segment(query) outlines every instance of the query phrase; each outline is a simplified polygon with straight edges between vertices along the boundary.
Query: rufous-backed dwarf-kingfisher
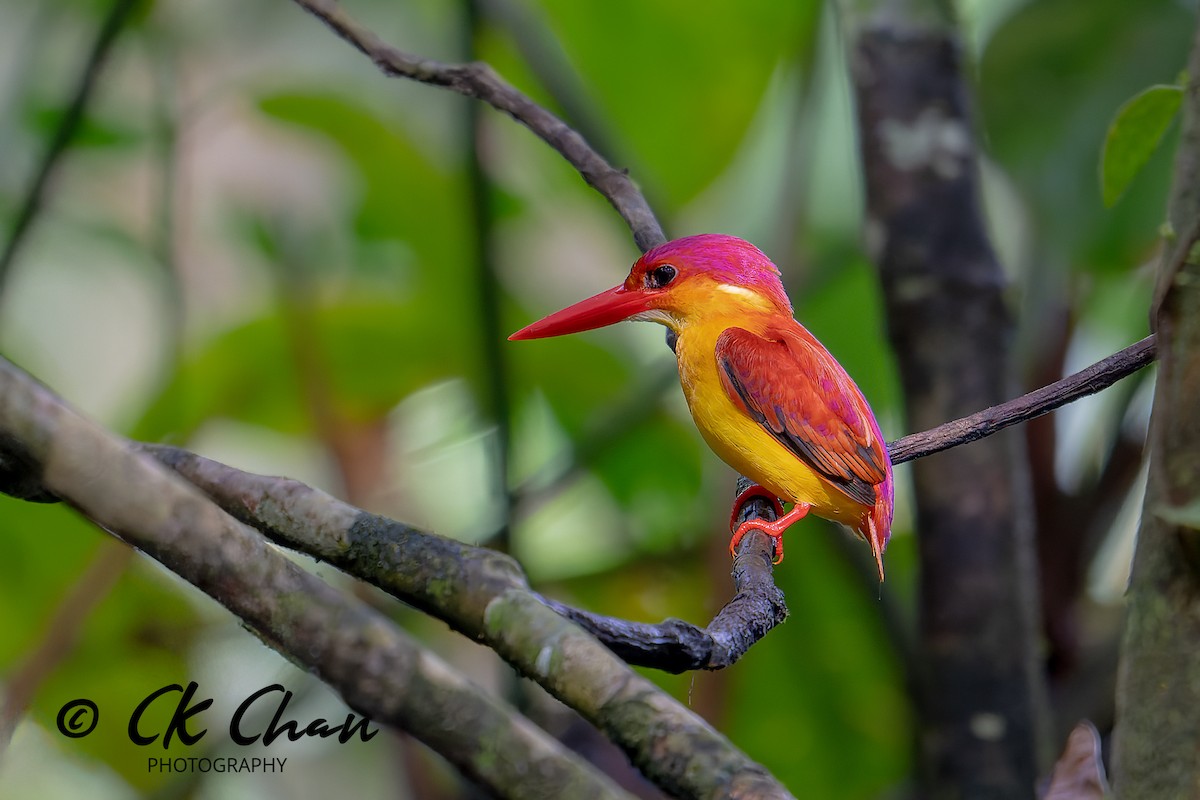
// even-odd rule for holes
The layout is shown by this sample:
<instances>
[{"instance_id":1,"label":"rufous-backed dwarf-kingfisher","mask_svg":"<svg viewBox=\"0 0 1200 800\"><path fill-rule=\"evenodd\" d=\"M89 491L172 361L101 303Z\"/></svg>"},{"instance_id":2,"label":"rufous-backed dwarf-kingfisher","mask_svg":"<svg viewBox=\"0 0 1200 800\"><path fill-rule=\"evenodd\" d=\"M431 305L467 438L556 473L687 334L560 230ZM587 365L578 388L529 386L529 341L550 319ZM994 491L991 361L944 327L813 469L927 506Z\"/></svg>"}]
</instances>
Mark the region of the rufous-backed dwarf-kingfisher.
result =
<instances>
[{"instance_id":1,"label":"rufous-backed dwarf-kingfisher","mask_svg":"<svg viewBox=\"0 0 1200 800\"><path fill-rule=\"evenodd\" d=\"M731 530L741 505L753 494L769 498L778 513L776 521L750 520L737 527L730 542L731 553L749 530L759 529L774 539L777 564L783 558L782 535L789 526L810 512L849 526L869 543L883 581L882 554L889 538L893 511L893 479L885 441L867 401L839 363L795 318L775 265L756 246L733 236L708 234L681 238L653 248L637 260L623 284L557 312L511 335L510 340L535 339L589 330L625 320L650 321L666 325L672 333L682 389L693 418L705 441L726 463L756 483L735 500ZM785 515L777 497L794 505Z\"/></svg>"}]
</instances>

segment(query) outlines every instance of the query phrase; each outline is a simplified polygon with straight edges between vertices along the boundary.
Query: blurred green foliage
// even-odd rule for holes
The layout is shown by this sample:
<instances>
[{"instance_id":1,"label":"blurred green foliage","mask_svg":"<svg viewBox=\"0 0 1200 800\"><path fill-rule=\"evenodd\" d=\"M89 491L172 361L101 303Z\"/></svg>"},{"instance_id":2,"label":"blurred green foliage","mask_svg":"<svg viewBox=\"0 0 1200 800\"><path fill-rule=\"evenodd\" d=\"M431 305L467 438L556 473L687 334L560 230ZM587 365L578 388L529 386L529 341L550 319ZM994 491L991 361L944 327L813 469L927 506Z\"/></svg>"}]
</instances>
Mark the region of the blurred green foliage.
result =
<instances>
[{"instance_id":1,"label":"blurred green foliage","mask_svg":"<svg viewBox=\"0 0 1200 800\"><path fill-rule=\"evenodd\" d=\"M1183 89L1177 86L1153 86L1141 92L1121 107L1109 128L1105 141L1101 165L1101 184L1105 206L1112 207L1157 147L1176 115L1182 101Z\"/></svg>"},{"instance_id":2,"label":"blurred green foliage","mask_svg":"<svg viewBox=\"0 0 1200 800\"><path fill-rule=\"evenodd\" d=\"M235 465L308 478L378 511L476 541L512 521L514 550L555 595L603 613L653 620L676 615L702 624L727 598L724 525L734 483L695 435L674 386L660 392L648 376L671 366L659 329L613 331L503 347L512 420L488 419L479 343L621 279L637 253L610 209L544 145L497 113L486 115L481 142L493 213L504 330L481 330L476 292L462 97L382 78L370 63L288 2L258 4L162 0L119 44L37 229L0 301L0 348L95 417L137 439L174 441ZM536 99L561 110L546 74L568 69L615 159L648 189L671 236L689 220L712 220L730 234L767 230L803 321L830 347L870 397L891 439L905 433L873 272L858 242L859 217L844 197L859 175L829 165L854 137L838 34L819 2L721 4L702 13L679 1L511 0L528 10L538 36L555 37L566 64L531 64L499 17L487 20L476 52ZM1171 147L1152 154L1115 208L1106 208L1095 178L1107 129L1121 104L1148 85L1173 82L1182 66L1192 17L1173 0L1015 0L989 12L986 31L968 11L963 21L978 49L977 99L988 180L1008 200L989 206L1016 288L1072 310L1086 350L1143 336L1146 282L1131 273L1152 254L1163 213ZM803 796L865 798L900 792L911 776L913 726L902 663L877 590L852 566L862 547L835 547L842 533L814 522L793 533L779 576L793 616L726 674L654 678L703 710L746 751ZM53 715L68 696L89 696L116 710L160 686L222 671L229 655L205 649L214 631L236 626L143 559L132 565L84 624L79 644L44 679L30 718L54 744L17 731L44 765L68 764L79 785L106 775L89 796L121 797L180 781L152 773L121 733L69 743L53 731ZM52 43L83 48L109 4L5 0L0 63L0 209L14 209L81 64ZM8 675L33 647L102 537L70 510L0 501L0 675ZM442 61L466 58L459 5L348 0L347 9L397 45ZM905 486L890 551L886 601L911 637L914 560ZM800 186L794 217L744 219L742 198L721 198L761 161L779 164L748 190L756 208L774 208ZM302 796L338 753L292 750L295 781L262 784L277 796ZM258 689L280 669L293 690L310 679L271 659L249 634L236 634L256 671L247 680ZM462 663L460 645L435 625L416 625L420 636L483 681L497 668ZM488 496L499 474L517 491L513 504L481 501L478 515L452 516L445 505ZM572 512L525 492L581 457L560 489ZM412 399L436 386L467 387L465 398L432 415ZM0 798L30 789L10 762L0 768ZM237 797L238 788L199 780L185 790L204 797ZM122 278L95 292L78 280L103 268ZM511 431L510 465L497 462L497 425ZM386 766L395 750L376 744L368 757ZM792 153L753 150L778 140Z\"/></svg>"},{"instance_id":3,"label":"blurred green foliage","mask_svg":"<svg viewBox=\"0 0 1200 800\"><path fill-rule=\"evenodd\" d=\"M124 730L130 714L150 691L187 679L187 655L200 621L187 600L159 574L146 570L129 570L91 615L71 648L71 655L45 676L32 709L32 718L49 730L55 730L57 712L65 703L80 697L93 698L100 708L99 733L71 743L81 756L96 759L115 770L136 789L145 789L160 782L135 755ZM0 561L0 661L10 669L30 657L37 642L54 629L54 611L101 549L112 545L96 535L95 527L70 509L57 506L36 506L0 496L0 511L8 557ZM153 704L144 717L143 732L164 731L170 704ZM156 755L185 756L188 749L176 741L167 752L158 747ZM16 787L0 785L0 795L17 797Z\"/></svg>"},{"instance_id":4,"label":"blurred green foliage","mask_svg":"<svg viewBox=\"0 0 1200 800\"><path fill-rule=\"evenodd\" d=\"M1183 66L1194 17L1178 2L1163 0L1129 3L1122 0L1040 0L1025 6L997 30L980 58L980 98L986 141L991 151L1020 190L1034 235L1035 261L1063 261L1067 267L1087 271L1106 269L1123 271L1139 263L1156 242L1157 228L1163 217L1171 148L1162 148L1140 180L1131 186L1127 202L1107 210L1095 180L1107 127L1121 103L1150 84L1172 82Z\"/></svg>"}]
</instances>

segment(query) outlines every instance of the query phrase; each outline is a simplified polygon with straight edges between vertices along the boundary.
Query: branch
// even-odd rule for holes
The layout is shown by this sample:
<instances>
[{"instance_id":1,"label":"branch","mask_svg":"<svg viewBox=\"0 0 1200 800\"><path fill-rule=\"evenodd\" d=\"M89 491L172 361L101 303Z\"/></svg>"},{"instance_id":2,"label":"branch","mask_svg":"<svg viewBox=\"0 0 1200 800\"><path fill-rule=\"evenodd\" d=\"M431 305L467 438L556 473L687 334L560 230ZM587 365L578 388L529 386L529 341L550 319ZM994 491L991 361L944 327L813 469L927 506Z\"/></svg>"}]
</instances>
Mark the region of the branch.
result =
<instances>
[{"instance_id":1,"label":"branch","mask_svg":"<svg viewBox=\"0 0 1200 800\"><path fill-rule=\"evenodd\" d=\"M327 0L293 0L299 5L321 20L342 38L371 59L382 72L388 76L405 78L448 89L482 101L508 114L527 127L557 151L578 171L585 181L607 199L626 222L642 252L666 241L662 229L644 197L625 171L613 168L579 134L560 119L509 84L486 63L449 64L410 55L386 43L371 31L357 23L334 2Z\"/></svg>"},{"instance_id":2,"label":"branch","mask_svg":"<svg viewBox=\"0 0 1200 800\"><path fill-rule=\"evenodd\" d=\"M212 501L239 520L258 529L276 543L307 554L370 583L419 610L446 622L454 629L491 647L513 666L588 719L625 750L645 775L668 791L689 797L748 791L755 796L776 797L787 795L763 770L702 721L637 674L592 637L545 605L529 588L515 561L502 554L427 533L384 517L370 514L295 480L246 473L177 448L143 444L143 448L206 493ZM745 566L750 580L769 579L770 564ZM644 724L647 713L655 714L655 726Z\"/></svg>"},{"instance_id":3,"label":"branch","mask_svg":"<svg viewBox=\"0 0 1200 800\"><path fill-rule=\"evenodd\" d=\"M753 530L749 536L762 537L763 542L741 548L734 562L733 575L738 591L705 629L675 618L656 624L634 622L581 610L548 598L541 599L560 614L580 625L626 662L674 673L703 669L714 670L731 666L774 627L784 621L788 614L782 591L773 583L770 556L772 545L765 535Z\"/></svg>"},{"instance_id":4,"label":"branch","mask_svg":"<svg viewBox=\"0 0 1200 800\"><path fill-rule=\"evenodd\" d=\"M46 487L131 546L143 551L235 613L268 644L336 689L351 707L374 720L406 730L436 750L466 774L501 796L514 798L540 792L541 796L629 798L611 781L519 714L480 690L366 604L336 590L274 550L261 536L228 516L195 489L143 454L66 407L58 397L6 360L0 359L0 431L22 442L39 465ZM543 643L548 656L563 659L557 640Z\"/></svg>"},{"instance_id":5,"label":"branch","mask_svg":"<svg viewBox=\"0 0 1200 800\"><path fill-rule=\"evenodd\" d=\"M765 535L756 533L741 544L733 568L736 594L705 629L676 619L657 624L637 623L583 611L529 592L515 562L493 551L460 543L361 510L295 480L250 474L172 446L141 444L141 448L189 480L235 518L259 530L276 543L331 564L500 651L504 642L491 636L481 622L488 600L513 589L528 593L563 616L582 625L627 663L677 673L699 669L721 669L737 661L751 646L788 615L781 591L773 584L770 555L773 547ZM742 515L773 519L774 509L763 499L748 501ZM522 670L531 664L513 663Z\"/></svg>"},{"instance_id":6,"label":"branch","mask_svg":"<svg viewBox=\"0 0 1200 800\"><path fill-rule=\"evenodd\" d=\"M98 31L65 113L56 128L27 190L22 204L10 228L8 240L0 256L0 290L2 290L8 272L34 220L41 209L44 193L56 166L67 149L84 118L84 114L105 60L117 37L141 0L114 0Z\"/></svg>"},{"instance_id":7,"label":"branch","mask_svg":"<svg viewBox=\"0 0 1200 800\"><path fill-rule=\"evenodd\" d=\"M764 533L753 531L739 545L733 569L736 594L704 629L678 619L670 619L658 624L638 623L576 609L553 600L543 600L562 615L578 623L628 663L676 673L699 669L719 669L732 665L775 626L783 622L788 614L782 591L774 584L772 558L774 545ZM775 517L774 508L763 498L757 497L747 501L739 511L739 523L752 517L772 521ZM738 494L751 485L748 479L739 476Z\"/></svg>"},{"instance_id":8,"label":"branch","mask_svg":"<svg viewBox=\"0 0 1200 800\"><path fill-rule=\"evenodd\" d=\"M1156 338L1153 334L1074 374L1017 398L922 432L906 436L890 444L889 451L893 465L923 457L989 436L1007 427L1036 418L1062 406L1103 390L1154 361L1156 354Z\"/></svg>"}]
</instances>

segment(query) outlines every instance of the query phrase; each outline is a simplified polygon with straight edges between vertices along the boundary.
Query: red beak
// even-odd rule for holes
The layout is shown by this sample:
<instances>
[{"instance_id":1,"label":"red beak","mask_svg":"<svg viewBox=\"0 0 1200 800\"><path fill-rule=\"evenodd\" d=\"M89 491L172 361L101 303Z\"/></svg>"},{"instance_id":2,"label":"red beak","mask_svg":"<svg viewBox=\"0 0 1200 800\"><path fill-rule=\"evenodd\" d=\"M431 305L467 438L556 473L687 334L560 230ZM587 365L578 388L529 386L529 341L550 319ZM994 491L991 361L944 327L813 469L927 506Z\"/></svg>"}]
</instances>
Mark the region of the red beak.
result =
<instances>
[{"instance_id":1,"label":"red beak","mask_svg":"<svg viewBox=\"0 0 1200 800\"><path fill-rule=\"evenodd\" d=\"M590 330L623 321L634 315L649 310L650 296L638 290L629 291L622 285L591 297L550 315L512 334L508 340L522 340L551 337Z\"/></svg>"}]
</instances>

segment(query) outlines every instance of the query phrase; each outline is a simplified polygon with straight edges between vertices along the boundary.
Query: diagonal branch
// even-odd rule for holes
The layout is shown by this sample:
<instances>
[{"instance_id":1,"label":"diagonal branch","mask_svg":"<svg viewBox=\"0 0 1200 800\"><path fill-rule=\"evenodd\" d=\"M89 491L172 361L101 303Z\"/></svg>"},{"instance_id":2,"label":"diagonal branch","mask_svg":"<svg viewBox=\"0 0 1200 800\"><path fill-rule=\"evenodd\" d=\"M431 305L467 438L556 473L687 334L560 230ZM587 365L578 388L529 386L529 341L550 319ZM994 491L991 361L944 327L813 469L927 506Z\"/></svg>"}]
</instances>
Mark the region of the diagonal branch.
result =
<instances>
[{"instance_id":1,"label":"diagonal branch","mask_svg":"<svg viewBox=\"0 0 1200 800\"><path fill-rule=\"evenodd\" d=\"M440 619L464 635L487 644L520 671L587 718L627 752L638 767L657 784L687 797L752 790L768 797L787 795L764 771L701 720L638 675L592 637L547 607L529 588L516 562L500 553L431 534L361 510L295 480L246 473L177 448L144 444L142 448L188 480L233 517L265 533L272 541L337 567ZM653 728L638 723L652 708L657 720Z\"/></svg>"},{"instance_id":2,"label":"diagonal branch","mask_svg":"<svg viewBox=\"0 0 1200 800\"><path fill-rule=\"evenodd\" d=\"M908 435L890 444L889 449L893 465L916 459L989 436L1009 426L1033 419L1072 402L1103 390L1154 361L1156 354L1156 338L1153 334L1070 376L1011 400L922 432Z\"/></svg>"},{"instance_id":3,"label":"diagonal branch","mask_svg":"<svg viewBox=\"0 0 1200 800\"><path fill-rule=\"evenodd\" d=\"M370 30L360 25L331 0L294 0L297 4L321 20L342 38L368 57L388 76L405 78L448 89L480 100L508 114L527 127L551 146L577 170L586 182L607 198L628 225L639 248L644 251L666 240L661 227L645 199L626 171L615 169L590 146L578 132L505 81L487 63L448 64L411 55L386 43Z\"/></svg>"},{"instance_id":4,"label":"diagonal branch","mask_svg":"<svg viewBox=\"0 0 1200 800\"><path fill-rule=\"evenodd\" d=\"M47 488L129 545L143 551L238 615L268 644L336 689L350 706L374 720L409 731L501 797L518 797L534 783L547 796L628 797L613 783L515 711L484 693L366 604L330 586L274 550L261 536L224 513L195 489L129 445L68 408L57 396L12 364L0 358L0 431L25 444Z\"/></svg>"},{"instance_id":5,"label":"diagonal branch","mask_svg":"<svg viewBox=\"0 0 1200 800\"><path fill-rule=\"evenodd\" d=\"M700 669L714 670L731 666L772 629L786 619L788 612L782 591L774 584L771 557L774 544L761 531L752 531L740 545L732 568L736 592L705 629L674 618L658 624L638 623L577 609L553 600L545 600L550 606L588 631L628 663L676 673ZM770 521L775 518L774 508L764 498L756 497L745 503L740 512L740 521L754 517ZM752 484L741 476L738 486L740 492Z\"/></svg>"},{"instance_id":6,"label":"diagonal branch","mask_svg":"<svg viewBox=\"0 0 1200 800\"><path fill-rule=\"evenodd\" d=\"M338 690L349 705L376 720L409 731L501 796L624 797L609 781L523 717L464 680L379 613L295 565L254 532L154 460L70 410L55 394L7 361L0 359L0 430L25 444L47 488L132 546L142 550L241 617L263 640ZM789 792L709 725L624 664L587 633L546 607L529 589L517 564L507 556L420 532L361 511L295 481L249 475L181 451L157 447L158 455L230 507L235 515L255 520L281 542L302 536L312 554L337 566L372 575L390 592L402 587L422 607L437 606L451 626L489 643L504 659L597 725L625 751L646 776L675 796L691 798L720 796L786 798Z\"/></svg>"},{"instance_id":7,"label":"diagonal branch","mask_svg":"<svg viewBox=\"0 0 1200 800\"><path fill-rule=\"evenodd\" d=\"M235 518L263 532L276 543L328 563L374 585L406 603L449 624L453 629L503 652L504 638L496 638L483 623L489 601L510 591L530 593L514 561L501 554L441 537L361 510L295 480L250 474L172 446L141 445L142 449L179 473ZM599 634L602 641L631 664L678 672L696 669L718 669L733 663L756 641L787 616L780 591L773 585L768 542L758 548L742 548L733 570L737 594L705 630L675 619L656 626L597 616L539 597L539 601ZM772 598L764 612L756 597ZM530 670L533 665L517 663L518 668ZM763 500L767 515L774 512Z\"/></svg>"}]
</instances>

